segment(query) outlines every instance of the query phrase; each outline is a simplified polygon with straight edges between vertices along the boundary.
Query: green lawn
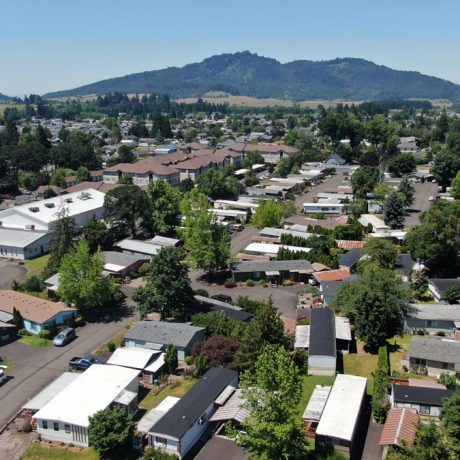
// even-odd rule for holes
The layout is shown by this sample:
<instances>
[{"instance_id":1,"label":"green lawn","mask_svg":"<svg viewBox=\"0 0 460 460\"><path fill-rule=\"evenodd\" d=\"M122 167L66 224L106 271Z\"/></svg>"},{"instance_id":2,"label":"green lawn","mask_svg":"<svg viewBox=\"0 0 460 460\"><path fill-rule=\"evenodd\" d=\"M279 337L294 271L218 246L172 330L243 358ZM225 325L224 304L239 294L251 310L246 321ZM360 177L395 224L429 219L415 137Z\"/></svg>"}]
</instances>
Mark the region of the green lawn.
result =
<instances>
[{"instance_id":1,"label":"green lawn","mask_svg":"<svg viewBox=\"0 0 460 460\"><path fill-rule=\"evenodd\" d=\"M46 447L38 444L34 444L29 447L21 457L21 460L99 460L99 455L91 448L85 449L80 452L73 451L62 448L56 448Z\"/></svg>"},{"instance_id":2,"label":"green lawn","mask_svg":"<svg viewBox=\"0 0 460 460\"><path fill-rule=\"evenodd\" d=\"M99 347L95 350L94 350L93 354L97 355L110 351L108 347L108 343L112 342L115 346L117 348L121 347L124 335L125 335L126 331L123 331Z\"/></svg>"},{"instance_id":3,"label":"green lawn","mask_svg":"<svg viewBox=\"0 0 460 460\"><path fill-rule=\"evenodd\" d=\"M145 398L140 402L139 407L145 410L149 410L161 403L167 396L181 397L188 392L191 387L197 382L197 379L192 377L185 377L183 380L173 383L167 386L159 391L157 387L152 388Z\"/></svg>"},{"instance_id":4,"label":"green lawn","mask_svg":"<svg viewBox=\"0 0 460 460\"><path fill-rule=\"evenodd\" d=\"M47 254L37 258L28 260L25 261L24 264L28 271L26 275L28 277L30 277L34 275L37 275L43 271L47 264L50 256L51 255Z\"/></svg>"},{"instance_id":5,"label":"green lawn","mask_svg":"<svg viewBox=\"0 0 460 460\"><path fill-rule=\"evenodd\" d=\"M24 336L19 339L19 343L20 342L35 348L43 348L48 347L52 345L52 340L50 340L42 338L35 336Z\"/></svg>"},{"instance_id":6,"label":"green lawn","mask_svg":"<svg viewBox=\"0 0 460 460\"><path fill-rule=\"evenodd\" d=\"M300 417L302 416L308 402L317 384L318 385L332 385L335 379L335 376L320 376L308 375L302 377L302 393L300 401L298 405L297 412Z\"/></svg>"}]
</instances>

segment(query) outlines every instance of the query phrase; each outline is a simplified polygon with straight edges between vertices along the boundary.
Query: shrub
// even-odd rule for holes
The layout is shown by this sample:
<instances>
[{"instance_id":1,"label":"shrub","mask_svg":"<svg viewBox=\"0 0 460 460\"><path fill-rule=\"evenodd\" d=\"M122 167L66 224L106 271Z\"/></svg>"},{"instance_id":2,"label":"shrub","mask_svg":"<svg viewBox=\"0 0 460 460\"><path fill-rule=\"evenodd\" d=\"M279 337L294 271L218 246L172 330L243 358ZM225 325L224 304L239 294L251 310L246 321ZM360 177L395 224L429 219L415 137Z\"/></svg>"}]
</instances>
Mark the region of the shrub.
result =
<instances>
[{"instance_id":1,"label":"shrub","mask_svg":"<svg viewBox=\"0 0 460 460\"><path fill-rule=\"evenodd\" d=\"M193 360L192 356L186 356L184 359L185 364L190 365L192 364Z\"/></svg>"},{"instance_id":2,"label":"shrub","mask_svg":"<svg viewBox=\"0 0 460 460\"><path fill-rule=\"evenodd\" d=\"M108 344L106 346L108 351L113 352L115 351L116 347L115 343L111 340L110 341L106 343Z\"/></svg>"},{"instance_id":3,"label":"shrub","mask_svg":"<svg viewBox=\"0 0 460 460\"><path fill-rule=\"evenodd\" d=\"M259 284L263 286L267 285L267 280L263 279L260 279L259 282Z\"/></svg>"},{"instance_id":4,"label":"shrub","mask_svg":"<svg viewBox=\"0 0 460 460\"><path fill-rule=\"evenodd\" d=\"M402 368L403 371L407 373L408 371L408 367L405 365L403 365Z\"/></svg>"},{"instance_id":5,"label":"shrub","mask_svg":"<svg viewBox=\"0 0 460 460\"><path fill-rule=\"evenodd\" d=\"M297 325L310 325L310 320L308 318L305 318L297 320Z\"/></svg>"},{"instance_id":6,"label":"shrub","mask_svg":"<svg viewBox=\"0 0 460 460\"><path fill-rule=\"evenodd\" d=\"M209 294L207 290L200 288L196 290L195 291L195 295L198 295L204 297L209 297Z\"/></svg>"},{"instance_id":7,"label":"shrub","mask_svg":"<svg viewBox=\"0 0 460 460\"><path fill-rule=\"evenodd\" d=\"M74 326L76 327L80 327L84 326L85 322L83 317L80 315L76 317L74 321Z\"/></svg>"},{"instance_id":8,"label":"shrub","mask_svg":"<svg viewBox=\"0 0 460 460\"><path fill-rule=\"evenodd\" d=\"M18 335L23 336L28 336L31 334L24 328L20 329L19 328Z\"/></svg>"},{"instance_id":9,"label":"shrub","mask_svg":"<svg viewBox=\"0 0 460 460\"><path fill-rule=\"evenodd\" d=\"M417 335L422 336L426 335L425 334L425 331L423 330L417 330Z\"/></svg>"},{"instance_id":10,"label":"shrub","mask_svg":"<svg viewBox=\"0 0 460 460\"><path fill-rule=\"evenodd\" d=\"M446 335L444 331L439 331L435 334L438 336L445 337Z\"/></svg>"},{"instance_id":11,"label":"shrub","mask_svg":"<svg viewBox=\"0 0 460 460\"><path fill-rule=\"evenodd\" d=\"M226 280L224 283L224 287L228 288L232 288L236 287L236 283L232 280Z\"/></svg>"},{"instance_id":12,"label":"shrub","mask_svg":"<svg viewBox=\"0 0 460 460\"><path fill-rule=\"evenodd\" d=\"M38 335L39 338L48 339L48 340L51 339L51 334L50 330L44 329L40 331Z\"/></svg>"},{"instance_id":13,"label":"shrub","mask_svg":"<svg viewBox=\"0 0 460 460\"><path fill-rule=\"evenodd\" d=\"M245 285L246 283L246 286L250 287L255 286L255 282L251 279L247 279L249 280L246 280Z\"/></svg>"},{"instance_id":14,"label":"shrub","mask_svg":"<svg viewBox=\"0 0 460 460\"><path fill-rule=\"evenodd\" d=\"M293 284L293 282L289 279L287 279L283 281L282 284L284 286L292 286Z\"/></svg>"},{"instance_id":15,"label":"shrub","mask_svg":"<svg viewBox=\"0 0 460 460\"><path fill-rule=\"evenodd\" d=\"M378 357L377 368L374 374L374 380L372 400L372 410L374 418L378 423L384 423L390 408L390 403L388 395L389 380L388 375L389 373L388 356L387 346L381 346L378 351Z\"/></svg>"}]
</instances>

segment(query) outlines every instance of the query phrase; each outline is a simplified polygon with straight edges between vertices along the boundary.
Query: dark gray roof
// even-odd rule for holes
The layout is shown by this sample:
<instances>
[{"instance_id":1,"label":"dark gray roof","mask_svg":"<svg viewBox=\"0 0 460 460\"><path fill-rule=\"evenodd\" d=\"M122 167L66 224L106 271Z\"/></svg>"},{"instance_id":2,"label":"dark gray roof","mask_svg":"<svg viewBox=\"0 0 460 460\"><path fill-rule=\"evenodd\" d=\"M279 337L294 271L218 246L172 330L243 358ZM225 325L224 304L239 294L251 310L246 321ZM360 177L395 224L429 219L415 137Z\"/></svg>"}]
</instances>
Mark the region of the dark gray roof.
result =
<instances>
[{"instance_id":1,"label":"dark gray roof","mask_svg":"<svg viewBox=\"0 0 460 460\"><path fill-rule=\"evenodd\" d=\"M429 281L433 286L435 286L441 295L441 297L445 296L446 293L449 288L455 286L460 286L460 279L456 278L450 279L434 278L430 278Z\"/></svg>"},{"instance_id":2,"label":"dark gray roof","mask_svg":"<svg viewBox=\"0 0 460 460\"><path fill-rule=\"evenodd\" d=\"M309 355L322 356L329 356L336 357L335 315L330 308L315 308L311 310L310 329Z\"/></svg>"},{"instance_id":3,"label":"dark gray roof","mask_svg":"<svg viewBox=\"0 0 460 460\"><path fill-rule=\"evenodd\" d=\"M336 162L340 165L344 165L346 162L340 155L336 154L332 154L326 161L325 163L327 163L331 160L337 161Z\"/></svg>"},{"instance_id":4,"label":"dark gray roof","mask_svg":"<svg viewBox=\"0 0 460 460\"><path fill-rule=\"evenodd\" d=\"M460 341L456 341L431 337L414 337L411 342L408 351L409 357L414 358L431 360L440 362L460 364Z\"/></svg>"},{"instance_id":5,"label":"dark gray roof","mask_svg":"<svg viewBox=\"0 0 460 460\"><path fill-rule=\"evenodd\" d=\"M424 320L436 320L457 322L458 320L460 323L460 304L455 305L445 304L437 304L409 304L412 310L409 315L409 318L414 318Z\"/></svg>"},{"instance_id":6,"label":"dark gray roof","mask_svg":"<svg viewBox=\"0 0 460 460\"><path fill-rule=\"evenodd\" d=\"M275 260L271 261L245 261L234 263L232 266L232 271L238 273L262 272L267 271L279 271L302 270L310 270L312 269L310 261L305 260Z\"/></svg>"},{"instance_id":7,"label":"dark gray roof","mask_svg":"<svg viewBox=\"0 0 460 460\"><path fill-rule=\"evenodd\" d=\"M207 312L212 312L221 313L230 318L234 320L244 322L248 322L252 320L253 316L252 314L244 311L240 308L219 300L197 295L195 295L195 299L202 305Z\"/></svg>"},{"instance_id":8,"label":"dark gray roof","mask_svg":"<svg viewBox=\"0 0 460 460\"><path fill-rule=\"evenodd\" d=\"M339 266L352 267L360 260L362 254L362 250L357 248L350 250L341 256L340 257L338 261L339 265Z\"/></svg>"},{"instance_id":9,"label":"dark gray roof","mask_svg":"<svg viewBox=\"0 0 460 460\"><path fill-rule=\"evenodd\" d=\"M159 421L154 424L150 430L151 433L170 436L176 439L181 439L186 432L216 399L238 374L232 370L224 368L211 368L206 373Z\"/></svg>"},{"instance_id":10,"label":"dark gray roof","mask_svg":"<svg viewBox=\"0 0 460 460\"><path fill-rule=\"evenodd\" d=\"M140 260L147 260L151 258L148 256L138 255L134 255L120 252L116 251L103 251L103 256L106 263L117 265L125 267L128 267Z\"/></svg>"},{"instance_id":11,"label":"dark gray roof","mask_svg":"<svg viewBox=\"0 0 460 460\"><path fill-rule=\"evenodd\" d=\"M335 297L340 286L344 283L356 281L358 277L355 273L341 281L333 281L321 283L321 292L323 296L323 301L325 306L330 305L333 301Z\"/></svg>"},{"instance_id":12,"label":"dark gray roof","mask_svg":"<svg viewBox=\"0 0 460 460\"><path fill-rule=\"evenodd\" d=\"M395 270L399 272L405 276L408 277L412 271L415 264L416 263L409 254L400 254L395 264Z\"/></svg>"},{"instance_id":13,"label":"dark gray roof","mask_svg":"<svg viewBox=\"0 0 460 460\"><path fill-rule=\"evenodd\" d=\"M159 321L139 321L125 333L124 338L127 339L137 340L167 345L172 344L181 347L187 347L198 332L206 330L204 328L192 326L184 323L174 323Z\"/></svg>"},{"instance_id":14,"label":"dark gray roof","mask_svg":"<svg viewBox=\"0 0 460 460\"><path fill-rule=\"evenodd\" d=\"M444 389L397 385L392 385L392 390L394 401L402 403L422 404L432 406L436 406L441 407L445 399L453 395L453 391Z\"/></svg>"}]
</instances>

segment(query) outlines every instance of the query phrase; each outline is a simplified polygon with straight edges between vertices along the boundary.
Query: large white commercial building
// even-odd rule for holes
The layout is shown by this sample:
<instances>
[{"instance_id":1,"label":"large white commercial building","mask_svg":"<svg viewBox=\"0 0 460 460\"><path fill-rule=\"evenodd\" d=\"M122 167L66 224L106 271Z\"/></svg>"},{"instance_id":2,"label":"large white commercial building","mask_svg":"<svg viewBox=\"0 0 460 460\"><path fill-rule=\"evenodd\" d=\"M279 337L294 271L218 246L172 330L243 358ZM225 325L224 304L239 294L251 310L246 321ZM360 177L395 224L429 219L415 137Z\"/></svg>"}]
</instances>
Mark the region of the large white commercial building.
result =
<instances>
[{"instance_id":1,"label":"large white commercial building","mask_svg":"<svg viewBox=\"0 0 460 460\"><path fill-rule=\"evenodd\" d=\"M139 370L113 365L94 364L69 384L35 414L34 418L37 423L37 431L42 438L47 440L84 446L88 447L88 437L89 417L94 416L97 412L117 405L127 408L129 412L137 411L138 378Z\"/></svg>"}]
</instances>

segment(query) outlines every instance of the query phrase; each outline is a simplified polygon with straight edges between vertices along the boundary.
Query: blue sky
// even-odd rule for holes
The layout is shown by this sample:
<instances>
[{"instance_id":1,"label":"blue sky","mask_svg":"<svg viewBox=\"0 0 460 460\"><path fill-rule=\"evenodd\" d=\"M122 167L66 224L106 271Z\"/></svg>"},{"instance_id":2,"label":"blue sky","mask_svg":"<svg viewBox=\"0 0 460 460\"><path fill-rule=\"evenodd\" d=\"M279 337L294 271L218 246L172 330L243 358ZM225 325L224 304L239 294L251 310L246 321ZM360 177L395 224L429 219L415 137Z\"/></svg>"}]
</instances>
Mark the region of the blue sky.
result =
<instances>
[{"instance_id":1,"label":"blue sky","mask_svg":"<svg viewBox=\"0 0 460 460\"><path fill-rule=\"evenodd\" d=\"M20 95L66 89L107 78L174 65L179 66L221 53L248 50L286 62L295 59L324 60L340 57L360 57L400 70L413 70L448 79L460 84L460 29L458 25L460 0L235 0L231 1L205 0L0 0L0 92L10 95Z\"/></svg>"}]
</instances>

